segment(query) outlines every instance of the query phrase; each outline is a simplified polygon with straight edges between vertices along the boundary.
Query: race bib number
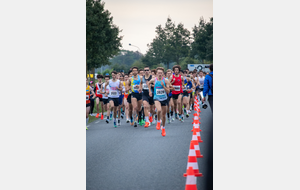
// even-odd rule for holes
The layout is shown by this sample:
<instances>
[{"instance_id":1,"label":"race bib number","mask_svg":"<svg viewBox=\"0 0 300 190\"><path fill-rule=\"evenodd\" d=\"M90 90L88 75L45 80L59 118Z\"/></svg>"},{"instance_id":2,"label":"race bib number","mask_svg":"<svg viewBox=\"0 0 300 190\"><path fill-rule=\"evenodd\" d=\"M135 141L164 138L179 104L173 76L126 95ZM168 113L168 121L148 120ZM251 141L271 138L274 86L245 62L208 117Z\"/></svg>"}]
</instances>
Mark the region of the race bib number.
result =
<instances>
[{"instance_id":1,"label":"race bib number","mask_svg":"<svg viewBox=\"0 0 300 190\"><path fill-rule=\"evenodd\" d=\"M143 89L148 90L149 90L148 86L145 82L143 85Z\"/></svg>"},{"instance_id":2,"label":"race bib number","mask_svg":"<svg viewBox=\"0 0 300 190\"><path fill-rule=\"evenodd\" d=\"M187 90L187 86L185 84L183 90L186 91Z\"/></svg>"},{"instance_id":3,"label":"race bib number","mask_svg":"<svg viewBox=\"0 0 300 190\"><path fill-rule=\"evenodd\" d=\"M100 94L100 90L96 90L98 91L95 93Z\"/></svg>"},{"instance_id":4,"label":"race bib number","mask_svg":"<svg viewBox=\"0 0 300 190\"><path fill-rule=\"evenodd\" d=\"M180 86L178 85L173 85L173 86L175 89L175 91L180 91Z\"/></svg>"},{"instance_id":5,"label":"race bib number","mask_svg":"<svg viewBox=\"0 0 300 190\"><path fill-rule=\"evenodd\" d=\"M117 96L118 94L116 90L111 90L110 93L111 96Z\"/></svg>"},{"instance_id":6,"label":"race bib number","mask_svg":"<svg viewBox=\"0 0 300 190\"><path fill-rule=\"evenodd\" d=\"M133 90L138 90L139 89L139 85L134 85L133 88Z\"/></svg>"},{"instance_id":7,"label":"race bib number","mask_svg":"<svg viewBox=\"0 0 300 190\"><path fill-rule=\"evenodd\" d=\"M89 95L86 95L86 100L89 100Z\"/></svg>"},{"instance_id":8,"label":"race bib number","mask_svg":"<svg viewBox=\"0 0 300 190\"><path fill-rule=\"evenodd\" d=\"M156 94L159 95L164 95L165 94L165 90L163 89L156 89Z\"/></svg>"}]
</instances>

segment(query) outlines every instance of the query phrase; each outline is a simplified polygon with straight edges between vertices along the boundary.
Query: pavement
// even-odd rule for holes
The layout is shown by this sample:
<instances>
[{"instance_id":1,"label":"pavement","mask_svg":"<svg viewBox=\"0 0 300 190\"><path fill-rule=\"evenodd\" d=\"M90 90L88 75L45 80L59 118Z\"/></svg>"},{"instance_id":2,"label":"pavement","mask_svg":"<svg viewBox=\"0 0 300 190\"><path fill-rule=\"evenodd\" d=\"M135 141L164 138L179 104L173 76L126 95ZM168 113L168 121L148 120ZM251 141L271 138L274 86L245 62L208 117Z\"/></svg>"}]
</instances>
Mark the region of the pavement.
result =
<instances>
[{"instance_id":1,"label":"pavement","mask_svg":"<svg viewBox=\"0 0 300 190\"><path fill-rule=\"evenodd\" d=\"M184 118L184 123L177 120L170 124L165 124L166 136L162 138L160 130L156 130L156 123L147 128L139 125L136 128L127 123L125 119L121 119L121 126L114 128L112 119L108 125L104 120L99 119L89 124L86 133L86 189L91 190L181 190L185 189L186 178L182 174L186 173L188 156L190 144L192 137L191 129L193 128L192 121L194 110L189 118ZM204 158L198 158L199 171L204 175L197 178L197 189L208 189L207 181L212 183L212 178L208 178L208 176L212 177L212 113L210 107L206 109L201 109L200 118L201 138L204 143L199 143L201 152Z\"/></svg>"}]
</instances>

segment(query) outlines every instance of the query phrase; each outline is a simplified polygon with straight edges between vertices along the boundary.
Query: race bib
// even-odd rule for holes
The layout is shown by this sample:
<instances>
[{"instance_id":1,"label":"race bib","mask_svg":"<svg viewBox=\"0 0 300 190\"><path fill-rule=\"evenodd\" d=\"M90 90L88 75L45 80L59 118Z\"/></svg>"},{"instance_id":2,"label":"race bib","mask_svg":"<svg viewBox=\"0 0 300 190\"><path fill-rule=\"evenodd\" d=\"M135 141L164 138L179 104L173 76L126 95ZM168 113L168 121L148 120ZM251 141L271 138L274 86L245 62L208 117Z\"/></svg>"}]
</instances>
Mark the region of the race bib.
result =
<instances>
[{"instance_id":1,"label":"race bib","mask_svg":"<svg viewBox=\"0 0 300 190\"><path fill-rule=\"evenodd\" d=\"M110 92L110 96L117 96L118 94L116 90L111 90Z\"/></svg>"},{"instance_id":2,"label":"race bib","mask_svg":"<svg viewBox=\"0 0 300 190\"><path fill-rule=\"evenodd\" d=\"M138 90L139 89L139 85L134 85L133 88L133 90Z\"/></svg>"},{"instance_id":3,"label":"race bib","mask_svg":"<svg viewBox=\"0 0 300 190\"><path fill-rule=\"evenodd\" d=\"M98 91L95 93L100 94L100 90L96 90Z\"/></svg>"},{"instance_id":4,"label":"race bib","mask_svg":"<svg viewBox=\"0 0 300 190\"><path fill-rule=\"evenodd\" d=\"M173 85L173 86L175 89L175 91L180 91L180 86L178 85Z\"/></svg>"},{"instance_id":5,"label":"race bib","mask_svg":"<svg viewBox=\"0 0 300 190\"><path fill-rule=\"evenodd\" d=\"M164 95L165 94L165 90L163 89L156 89L156 95Z\"/></svg>"},{"instance_id":6,"label":"race bib","mask_svg":"<svg viewBox=\"0 0 300 190\"><path fill-rule=\"evenodd\" d=\"M185 84L183 90L186 91L187 89L187 88Z\"/></svg>"},{"instance_id":7,"label":"race bib","mask_svg":"<svg viewBox=\"0 0 300 190\"><path fill-rule=\"evenodd\" d=\"M148 86L145 82L143 85L143 89L148 90L149 90Z\"/></svg>"},{"instance_id":8,"label":"race bib","mask_svg":"<svg viewBox=\"0 0 300 190\"><path fill-rule=\"evenodd\" d=\"M89 95L86 95L86 100L89 100Z\"/></svg>"}]
</instances>

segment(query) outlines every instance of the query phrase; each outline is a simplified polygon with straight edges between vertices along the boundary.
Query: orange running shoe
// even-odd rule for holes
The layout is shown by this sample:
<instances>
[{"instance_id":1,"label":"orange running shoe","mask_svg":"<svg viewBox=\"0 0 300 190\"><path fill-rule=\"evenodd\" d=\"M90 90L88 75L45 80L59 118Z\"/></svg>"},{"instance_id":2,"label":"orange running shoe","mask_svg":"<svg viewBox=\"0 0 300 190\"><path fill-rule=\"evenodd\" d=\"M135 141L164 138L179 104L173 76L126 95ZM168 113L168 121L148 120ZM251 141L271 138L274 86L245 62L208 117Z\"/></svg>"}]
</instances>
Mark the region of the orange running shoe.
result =
<instances>
[{"instance_id":1,"label":"orange running shoe","mask_svg":"<svg viewBox=\"0 0 300 190\"><path fill-rule=\"evenodd\" d=\"M144 127L147 128L148 128L150 123L148 122L146 122Z\"/></svg>"},{"instance_id":2,"label":"orange running shoe","mask_svg":"<svg viewBox=\"0 0 300 190\"><path fill-rule=\"evenodd\" d=\"M164 137L166 134L164 127L162 130L162 136Z\"/></svg>"},{"instance_id":3,"label":"orange running shoe","mask_svg":"<svg viewBox=\"0 0 300 190\"><path fill-rule=\"evenodd\" d=\"M157 122L156 129L159 130L160 130L160 122Z\"/></svg>"},{"instance_id":4,"label":"orange running shoe","mask_svg":"<svg viewBox=\"0 0 300 190\"><path fill-rule=\"evenodd\" d=\"M151 117L150 115L149 120L152 124L153 120L152 115Z\"/></svg>"},{"instance_id":5,"label":"orange running shoe","mask_svg":"<svg viewBox=\"0 0 300 190\"><path fill-rule=\"evenodd\" d=\"M102 113L101 115L101 120L103 120L103 116L104 117Z\"/></svg>"},{"instance_id":6,"label":"orange running shoe","mask_svg":"<svg viewBox=\"0 0 300 190\"><path fill-rule=\"evenodd\" d=\"M99 118L99 113L97 113L96 118Z\"/></svg>"}]
</instances>

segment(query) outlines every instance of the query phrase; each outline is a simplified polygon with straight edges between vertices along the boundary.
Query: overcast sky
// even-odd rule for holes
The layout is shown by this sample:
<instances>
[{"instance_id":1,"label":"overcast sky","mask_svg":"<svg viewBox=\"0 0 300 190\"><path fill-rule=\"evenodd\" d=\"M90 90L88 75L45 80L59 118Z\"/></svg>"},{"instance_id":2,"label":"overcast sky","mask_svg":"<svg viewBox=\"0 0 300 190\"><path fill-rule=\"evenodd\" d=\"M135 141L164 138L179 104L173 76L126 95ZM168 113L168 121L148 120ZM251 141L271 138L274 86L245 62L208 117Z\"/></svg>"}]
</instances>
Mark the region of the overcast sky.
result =
<instances>
[{"instance_id":1,"label":"overcast sky","mask_svg":"<svg viewBox=\"0 0 300 190\"><path fill-rule=\"evenodd\" d=\"M109 11L113 17L113 23L123 30L120 35L124 36L122 42L123 49L135 51L139 49L129 45L129 43L139 47L142 53L145 54L148 49L147 44L152 42L152 41L155 36L155 29L160 23L163 27L167 21L167 17L170 16L172 20L176 25L181 22L185 25L183 26L192 32L192 27L196 24L197 26L201 15L207 22L211 16L213 17L213 0L150 0L103 0L105 3L105 9L109 10Z\"/></svg>"}]
</instances>

